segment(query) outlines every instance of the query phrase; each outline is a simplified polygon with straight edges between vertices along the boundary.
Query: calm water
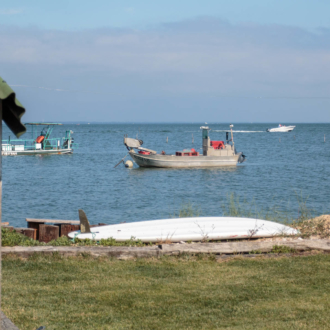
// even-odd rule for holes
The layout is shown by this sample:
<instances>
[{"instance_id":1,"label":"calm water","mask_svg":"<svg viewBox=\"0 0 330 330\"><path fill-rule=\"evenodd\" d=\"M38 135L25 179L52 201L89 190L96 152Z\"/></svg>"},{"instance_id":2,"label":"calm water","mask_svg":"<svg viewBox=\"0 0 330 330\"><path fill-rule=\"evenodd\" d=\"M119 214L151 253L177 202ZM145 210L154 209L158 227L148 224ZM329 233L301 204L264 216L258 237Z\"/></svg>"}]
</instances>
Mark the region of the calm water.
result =
<instances>
[{"instance_id":1,"label":"calm water","mask_svg":"<svg viewBox=\"0 0 330 330\"><path fill-rule=\"evenodd\" d=\"M63 137L66 129L73 129L75 141L81 146L72 155L3 157L3 221L9 221L11 225L26 226L25 218L78 219L78 208L84 209L91 223L113 223L167 218L177 212L183 204L190 203L199 208L203 216L217 216L222 214L221 205L226 202L230 193L234 193L241 198L250 202L254 200L259 209L268 210L276 207L296 217L298 211L296 193L307 198L307 206L322 213L330 210L330 124L299 124L292 133L265 133L266 127L274 127L274 124L236 124L234 139L237 150L243 151L247 158L246 162L234 168L190 169L146 169L140 168L126 169L122 164L114 169L114 166L127 152L123 144L123 134L142 139L146 148L169 153L192 147L196 149L201 148L201 132L198 124L109 124L75 125L57 126L53 133L53 137ZM228 124L209 124L212 129L210 135L212 140L224 140ZM7 137L10 133L5 127L3 136ZM27 132L24 138L31 138ZM192 145L192 133L195 138ZM324 144L324 133L327 139Z\"/></svg>"}]
</instances>

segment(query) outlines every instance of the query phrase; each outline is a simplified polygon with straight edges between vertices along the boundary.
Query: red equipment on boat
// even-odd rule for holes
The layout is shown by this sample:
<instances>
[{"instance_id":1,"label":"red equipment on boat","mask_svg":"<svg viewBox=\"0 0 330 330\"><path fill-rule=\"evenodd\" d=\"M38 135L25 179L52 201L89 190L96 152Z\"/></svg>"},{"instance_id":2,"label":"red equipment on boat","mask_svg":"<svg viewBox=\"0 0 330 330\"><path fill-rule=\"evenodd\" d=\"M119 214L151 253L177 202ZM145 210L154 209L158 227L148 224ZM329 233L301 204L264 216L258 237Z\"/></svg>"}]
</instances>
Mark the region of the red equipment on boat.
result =
<instances>
[{"instance_id":1,"label":"red equipment on boat","mask_svg":"<svg viewBox=\"0 0 330 330\"><path fill-rule=\"evenodd\" d=\"M210 145L215 149L223 149L225 148L224 141L210 141Z\"/></svg>"},{"instance_id":2,"label":"red equipment on boat","mask_svg":"<svg viewBox=\"0 0 330 330\"><path fill-rule=\"evenodd\" d=\"M185 149L181 152L182 151L176 152L176 156L199 156L199 152L196 152L196 150L192 148L193 149Z\"/></svg>"},{"instance_id":3,"label":"red equipment on boat","mask_svg":"<svg viewBox=\"0 0 330 330\"><path fill-rule=\"evenodd\" d=\"M40 135L42 136L38 136L35 141L36 143L40 143L44 140L45 136L44 136Z\"/></svg>"},{"instance_id":4,"label":"red equipment on boat","mask_svg":"<svg viewBox=\"0 0 330 330\"><path fill-rule=\"evenodd\" d=\"M141 150L137 153L145 155L150 155L150 152L145 151L141 151Z\"/></svg>"}]
</instances>

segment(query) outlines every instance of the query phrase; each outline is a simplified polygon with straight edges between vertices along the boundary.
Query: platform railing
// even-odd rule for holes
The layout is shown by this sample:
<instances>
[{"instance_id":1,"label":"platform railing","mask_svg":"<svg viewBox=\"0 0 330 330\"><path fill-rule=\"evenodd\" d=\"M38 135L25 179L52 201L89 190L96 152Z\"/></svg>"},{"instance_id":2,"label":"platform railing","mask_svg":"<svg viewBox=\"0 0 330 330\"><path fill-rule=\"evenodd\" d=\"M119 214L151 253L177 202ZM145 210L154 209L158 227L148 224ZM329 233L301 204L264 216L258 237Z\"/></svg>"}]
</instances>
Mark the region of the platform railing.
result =
<instances>
[{"instance_id":1,"label":"platform railing","mask_svg":"<svg viewBox=\"0 0 330 330\"><path fill-rule=\"evenodd\" d=\"M37 147L38 143L36 143L35 139L16 139L12 140L10 139L2 140L2 150L5 151L14 151L14 147L20 145L24 146L24 150L37 150L64 149L68 149L68 147L63 145L66 138L51 138L53 139L48 139L44 141L41 144L41 148ZM79 147L78 143L77 143L72 142L70 148L75 149Z\"/></svg>"}]
</instances>

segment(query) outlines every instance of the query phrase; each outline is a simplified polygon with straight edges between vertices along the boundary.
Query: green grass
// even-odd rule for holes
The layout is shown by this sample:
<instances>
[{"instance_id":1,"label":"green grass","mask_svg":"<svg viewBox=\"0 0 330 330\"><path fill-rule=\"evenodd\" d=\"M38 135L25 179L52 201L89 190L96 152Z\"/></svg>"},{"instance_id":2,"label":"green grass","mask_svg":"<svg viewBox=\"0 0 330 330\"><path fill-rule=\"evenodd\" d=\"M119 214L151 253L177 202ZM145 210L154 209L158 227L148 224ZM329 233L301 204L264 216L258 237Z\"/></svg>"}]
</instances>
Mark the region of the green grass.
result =
<instances>
[{"instance_id":1,"label":"green grass","mask_svg":"<svg viewBox=\"0 0 330 330\"><path fill-rule=\"evenodd\" d=\"M202 214L201 213L200 209L191 203L190 202L188 203L182 204L178 212L178 214L175 213L169 217L176 218L181 218L194 217L198 217Z\"/></svg>"},{"instance_id":2,"label":"green grass","mask_svg":"<svg viewBox=\"0 0 330 330\"><path fill-rule=\"evenodd\" d=\"M281 245L274 245L271 251L271 253L297 253L297 250L293 248L287 246Z\"/></svg>"},{"instance_id":3,"label":"green grass","mask_svg":"<svg viewBox=\"0 0 330 330\"><path fill-rule=\"evenodd\" d=\"M70 239L64 236L46 243L37 241L27 237L15 231L12 231L6 228L2 228L2 246L131 246L140 247L149 245L153 245L150 243L144 243L140 240L136 239L133 237L129 240L122 242L117 242L114 238L103 239L96 241L88 239L84 240L74 239Z\"/></svg>"},{"instance_id":4,"label":"green grass","mask_svg":"<svg viewBox=\"0 0 330 330\"><path fill-rule=\"evenodd\" d=\"M2 296L2 307L7 316L21 329L35 329L41 325L45 325L47 330L57 329L328 329L330 321L330 283L329 279L330 265L330 255L318 255L306 257L253 260L244 259L218 263L207 257L165 257L158 259L142 259L123 262L109 259L92 259L88 257L70 258L61 259L57 254L52 257L35 256L26 261L8 257L3 261Z\"/></svg>"}]
</instances>

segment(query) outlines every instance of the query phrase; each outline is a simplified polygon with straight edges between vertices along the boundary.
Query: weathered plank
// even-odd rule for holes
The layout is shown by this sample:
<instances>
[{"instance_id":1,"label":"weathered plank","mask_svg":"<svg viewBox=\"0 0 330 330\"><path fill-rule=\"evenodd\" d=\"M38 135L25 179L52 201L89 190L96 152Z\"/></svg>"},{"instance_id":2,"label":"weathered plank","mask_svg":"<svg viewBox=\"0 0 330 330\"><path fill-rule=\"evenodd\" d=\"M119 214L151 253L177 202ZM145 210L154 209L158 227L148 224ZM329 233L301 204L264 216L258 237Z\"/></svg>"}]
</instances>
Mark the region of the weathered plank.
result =
<instances>
[{"instance_id":1,"label":"weathered plank","mask_svg":"<svg viewBox=\"0 0 330 330\"><path fill-rule=\"evenodd\" d=\"M43 224L46 223L63 224L80 224L80 221L78 220L65 220L41 219L26 218L26 221L29 223L39 223Z\"/></svg>"},{"instance_id":2,"label":"weathered plank","mask_svg":"<svg viewBox=\"0 0 330 330\"><path fill-rule=\"evenodd\" d=\"M44 246L28 247L16 246L14 247L3 247L2 250L3 255L8 255L13 254L21 257L26 258L36 253L41 254L51 255L57 253L65 257L85 255L89 255L93 257L98 257L103 256L112 257L124 260L129 259L140 258L157 257L161 255L161 252L159 248L155 246L153 247L143 247L139 248L129 247L118 247L114 246L110 247L95 247L77 246L71 247L61 246L63 247Z\"/></svg>"},{"instance_id":3,"label":"weathered plank","mask_svg":"<svg viewBox=\"0 0 330 330\"><path fill-rule=\"evenodd\" d=\"M266 241L262 242L258 241L227 242L221 243L208 243L186 244L167 244L159 245L159 247L162 251L164 255L178 255L183 253L194 254L201 253L224 254L249 253L255 251L266 253L271 251L275 245L287 246L298 251L317 250L330 251L330 240L300 240L287 241L280 241L276 242L272 241Z\"/></svg>"},{"instance_id":4,"label":"weathered plank","mask_svg":"<svg viewBox=\"0 0 330 330\"><path fill-rule=\"evenodd\" d=\"M59 253L60 255L69 257L70 256L89 255L93 257L107 256L123 260L138 258L158 257L162 255L178 255L183 253L194 254L201 253L205 254L232 255L243 253L250 253L254 251L263 252L270 252L275 245L287 246L301 252L304 251L317 250L330 252L330 240L321 239L319 240L303 240L281 241L271 241L265 242L253 241L222 243L207 243L185 244L165 244L157 246L145 247L120 247L116 246L106 247L99 246L95 247L83 246L68 246L59 247L47 246L25 247L15 246L17 247L2 247L2 251L3 255L14 254L21 257L28 257L36 253L47 254ZM58 228L57 226L51 226Z\"/></svg>"},{"instance_id":5,"label":"weathered plank","mask_svg":"<svg viewBox=\"0 0 330 330\"><path fill-rule=\"evenodd\" d=\"M39 227L39 241L42 242L48 243L50 241L59 238L59 227L55 225L51 225L41 224Z\"/></svg>"},{"instance_id":6,"label":"weathered plank","mask_svg":"<svg viewBox=\"0 0 330 330\"><path fill-rule=\"evenodd\" d=\"M1 222L1 226L8 226L9 224L9 222Z\"/></svg>"}]
</instances>

